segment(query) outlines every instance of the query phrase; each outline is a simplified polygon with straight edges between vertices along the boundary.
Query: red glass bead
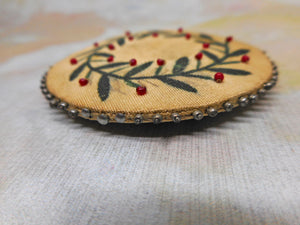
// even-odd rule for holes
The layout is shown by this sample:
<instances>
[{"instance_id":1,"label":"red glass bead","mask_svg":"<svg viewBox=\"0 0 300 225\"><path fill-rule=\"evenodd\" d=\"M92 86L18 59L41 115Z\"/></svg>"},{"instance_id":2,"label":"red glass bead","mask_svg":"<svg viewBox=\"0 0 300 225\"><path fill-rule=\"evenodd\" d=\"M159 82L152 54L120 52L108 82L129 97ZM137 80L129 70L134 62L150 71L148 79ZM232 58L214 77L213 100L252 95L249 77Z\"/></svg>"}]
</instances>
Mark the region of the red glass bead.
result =
<instances>
[{"instance_id":1,"label":"red glass bead","mask_svg":"<svg viewBox=\"0 0 300 225\"><path fill-rule=\"evenodd\" d=\"M140 95L145 95L147 91L146 87L142 86L138 86L136 89L137 94Z\"/></svg>"},{"instance_id":2,"label":"red glass bead","mask_svg":"<svg viewBox=\"0 0 300 225\"><path fill-rule=\"evenodd\" d=\"M98 47L99 45L96 41L94 44L94 47Z\"/></svg>"},{"instance_id":3,"label":"red glass bead","mask_svg":"<svg viewBox=\"0 0 300 225\"><path fill-rule=\"evenodd\" d=\"M72 58L71 60L70 58L70 63L73 65L77 64L77 62L78 62L76 58Z\"/></svg>"},{"instance_id":4,"label":"red glass bead","mask_svg":"<svg viewBox=\"0 0 300 225\"><path fill-rule=\"evenodd\" d=\"M163 66L165 64L165 60L161 59L157 59L157 63L159 66Z\"/></svg>"},{"instance_id":5,"label":"red glass bead","mask_svg":"<svg viewBox=\"0 0 300 225\"><path fill-rule=\"evenodd\" d=\"M195 57L197 60L201 60L203 56L203 54L204 53L200 52L199 53L195 55Z\"/></svg>"},{"instance_id":6,"label":"red glass bead","mask_svg":"<svg viewBox=\"0 0 300 225\"><path fill-rule=\"evenodd\" d=\"M217 83L221 83L224 79L224 74L220 72L218 72L214 75L214 79Z\"/></svg>"},{"instance_id":7,"label":"red glass bead","mask_svg":"<svg viewBox=\"0 0 300 225\"><path fill-rule=\"evenodd\" d=\"M135 59L131 59L129 62L131 66L133 66L137 65L137 60Z\"/></svg>"},{"instance_id":8,"label":"red glass bead","mask_svg":"<svg viewBox=\"0 0 300 225\"><path fill-rule=\"evenodd\" d=\"M178 27L178 32L181 33L183 32L183 28L181 26L179 29Z\"/></svg>"},{"instance_id":9,"label":"red glass bead","mask_svg":"<svg viewBox=\"0 0 300 225\"><path fill-rule=\"evenodd\" d=\"M226 39L226 42L230 42L234 39L233 38L232 36L228 36Z\"/></svg>"},{"instance_id":10,"label":"red glass bead","mask_svg":"<svg viewBox=\"0 0 300 225\"><path fill-rule=\"evenodd\" d=\"M80 86L84 86L88 84L88 80L84 78L81 78L79 81Z\"/></svg>"},{"instance_id":11,"label":"red glass bead","mask_svg":"<svg viewBox=\"0 0 300 225\"><path fill-rule=\"evenodd\" d=\"M241 59L241 61L245 63L249 61L250 59L250 57L246 55L243 55Z\"/></svg>"},{"instance_id":12,"label":"red glass bead","mask_svg":"<svg viewBox=\"0 0 300 225\"><path fill-rule=\"evenodd\" d=\"M210 44L208 43L203 43L203 48L209 48L210 46Z\"/></svg>"},{"instance_id":13,"label":"red glass bead","mask_svg":"<svg viewBox=\"0 0 300 225\"><path fill-rule=\"evenodd\" d=\"M151 35L154 37L158 37L158 33L156 32L155 32Z\"/></svg>"},{"instance_id":14,"label":"red glass bead","mask_svg":"<svg viewBox=\"0 0 300 225\"><path fill-rule=\"evenodd\" d=\"M128 38L131 42L134 38L133 36L128 36Z\"/></svg>"},{"instance_id":15,"label":"red glass bead","mask_svg":"<svg viewBox=\"0 0 300 225\"><path fill-rule=\"evenodd\" d=\"M108 47L110 50L114 50L115 48L113 44L109 44Z\"/></svg>"},{"instance_id":16,"label":"red glass bead","mask_svg":"<svg viewBox=\"0 0 300 225\"><path fill-rule=\"evenodd\" d=\"M127 36L131 36L131 32L130 31L126 31L125 34Z\"/></svg>"},{"instance_id":17,"label":"red glass bead","mask_svg":"<svg viewBox=\"0 0 300 225\"><path fill-rule=\"evenodd\" d=\"M108 62L113 62L114 58L113 56L109 56L107 59Z\"/></svg>"},{"instance_id":18,"label":"red glass bead","mask_svg":"<svg viewBox=\"0 0 300 225\"><path fill-rule=\"evenodd\" d=\"M189 33L188 33L185 35L186 39L190 39L191 38L191 34Z\"/></svg>"}]
</instances>

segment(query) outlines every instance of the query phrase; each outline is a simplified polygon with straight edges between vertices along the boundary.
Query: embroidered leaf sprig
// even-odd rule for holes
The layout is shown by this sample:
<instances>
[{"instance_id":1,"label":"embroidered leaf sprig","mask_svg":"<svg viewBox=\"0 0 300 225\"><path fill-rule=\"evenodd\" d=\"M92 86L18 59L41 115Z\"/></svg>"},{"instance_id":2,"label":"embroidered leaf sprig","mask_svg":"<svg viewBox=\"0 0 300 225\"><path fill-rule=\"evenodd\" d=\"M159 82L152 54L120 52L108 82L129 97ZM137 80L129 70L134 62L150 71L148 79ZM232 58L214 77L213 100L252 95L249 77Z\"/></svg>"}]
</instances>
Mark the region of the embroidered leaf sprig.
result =
<instances>
[{"instance_id":1,"label":"embroidered leaf sprig","mask_svg":"<svg viewBox=\"0 0 300 225\"><path fill-rule=\"evenodd\" d=\"M219 60L219 58L214 54L205 50L202 51L204 55L205 55L209 58L215 62L218 62Z\"/></svg>"},{"instance_id":2,"label":"embroidered leaf sprig","mask_svg":"<svg viewBox=\"0 0 300 225\"><path fill-rule=\"evenodd\" d=\"M120 46L124 45L125 41L126 40L122 37L118 39L117 42L119 45Z\"/></svg>"},{"instance_id":3,"label":"embroidered leaf sprig","mask_svg":"<svg viewBox=\"0 0 300 225\"><path fill-rule=\"evenodd\" d=\"M81 65L75 70L73 72L70 76L69 80L72 81L77 78L86 66L86 63L84 63Z\"/></svg>"},{"instance_id":4,"label":"embroidered leaf sprig","mask_svg":"<svg viewBox=\"0 0 300 225\"><path fill-rule=\"evenodd\" d=\"M199 36L202 38L210 40L212 40L214 39L210 36L206 34L200 34Z\"/></svg>"},{"instance_id":5,"label":"embroidered leaf sprig","mask_svg":"<svg viewBox=\"0 0 300 225\"><path fill-rule=\"evenodd\" d=\"M108 98L110 90L110 81L107 75L102 75L100 79L99 80L98 85L98 89L99 97L100 97L102 101L104 101Z\"/></svg>"},{"instance_id":6,"label":"embroidered leaf sprig","mask_svg":"<svg viewBox=\"0 0 300 225\"><path fill-rule=\"evenodd\" d=\"M198 59L195 68L193 69L189 67L191 58L184 56L176 60L170 74L163 73L164 64L156 67L157 68L153 68L153 60L133 67L129 66L129 62L109 62L105 64L98 64L107 61L97 58L102 57L106 58L114 56L104 52L100 52L101 49L109 47L107 43L97 47L97 48L79 54L80 61L85 59L87 60L83 63L70 74L69 80L73 81L81 75L86 67L89 69L85 77L89 78L95 75L100 75L98 82L98 93L101 101L106 101L109 97L111 90L111 83L110 79L115 79L122 80L130 87L136 87L140 86L139 80L158 80L170 87L193 93L198 93L198 90L190 84L177 79L178 78L183 77L193 79L201 79L209 81L214 81L213 76L200 74L204 71L217 72L221 72L227 75L242 76L246 76L252 74L248 71L239 69L223 68L219 66L240 63L240 61L226 60L249 53L249 49L238 49L231 52L228 44L226 41L222 42L217 41L207 34L201 34L193 40L197 43L208 43L213 46L209 50L203 49L202 50L203 57L209 58L212 62L207 65L200 62L203 60ZM183 38L187 33L172 33L165 31L151 31L135 35L136 40L137 39L149 38L154 32L167 38ZM126 45L127 40L125 37L117 37L119 38L109 40L111 42L115 41L120 46ZM120 75L118 72L126 69L125 75ZM214 53L215 51L219 52L223 55L218 56ZM92 66L97 62L97 67ZM150 71L155 71L152 75Z\"/></svg>"},{"instance_id":7,"label":"embroidered leaf sprig","mask_svg":"<svg viewBox=\"0 0 300 225\"><path fill-rule=\"evenodd\" d=\"M206 70L217 72L220 72L225 73L231 75L250 75L251 73L247 71L243 70L236 69L224 68L210 68Z\"/></svg>"},{"instance_id":8,"label":"embroidered leaf sprig","mask_svg":"<svg viewBox=\"0 0 300 225\"><path fill-rule=\"evenodd\" d=\"M173 68L173 71L171 71L175 74L182 72L184 69L185 71L185 69L189 63L189 59L186 57L181 57L183 58L179 58L176 62Z\"/></svg>"},{"instance_id":9,"label":"embroidered leaf sprig","mask_svg":"<svg viewBox=\"0 0 300 225\"><path fill-rule=\"evenodd\" d=\"M149 67L154 62L152 61L145 63L135 67L129 71L125 74L125 78L128 78L133 76L143 71Z\"/></svg>"},{"instance_id":10,"label":"embroidered leaf sprig","mask_svg":"<svg viewBox=\"0 0 300 225\"><path fill-rule=\"evenodd\" d=\"M238 50L237 50L229 54L228 57L231 57L243 55L248 53L250 51L247 49L240 49Z\"/></svg>"},{"instance_id":11,"label":"embroidered leaf sprig","mask_svg":"<svg viewBox=\"0 0 300 225\"><path fill-rule=\"evenodd\" d=\"M190 85L181 81L170 78L164 76L160 76L159 78L158 76L158 79L167 84L176 88L181 89L186 91L191 92L197 93L197 89L196 89Z\"/></svg>"}]
</instances>

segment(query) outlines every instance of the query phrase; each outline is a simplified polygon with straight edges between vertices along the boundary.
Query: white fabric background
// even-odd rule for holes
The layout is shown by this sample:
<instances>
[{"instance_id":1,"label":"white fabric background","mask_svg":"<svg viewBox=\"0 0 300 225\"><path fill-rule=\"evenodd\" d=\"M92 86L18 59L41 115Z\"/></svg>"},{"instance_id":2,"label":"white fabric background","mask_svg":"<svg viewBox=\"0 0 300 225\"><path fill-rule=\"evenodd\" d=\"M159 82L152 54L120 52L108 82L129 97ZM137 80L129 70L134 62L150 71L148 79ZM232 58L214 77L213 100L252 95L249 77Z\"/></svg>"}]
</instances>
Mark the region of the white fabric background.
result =
<instances>
[{"instance_id":1,"label":"white fabric background","mask_svg":"<svg viewBox=\"0 0 300 225\"><path fill-rule=\"evenodd\" d=\"M75 122L56 110L50 109L40 93L39 86L39 79L45 67L33 66L17 76L13 76L13 69L9 72L0 74L6 85L1 83L0 96L5 97L1 102L0 157L0 217L3 224L239 224L299 224L299 135L300 131L299 106L294 104L299 101L300 93L286 94L279 94L276 88L263 100L257 104L244 110L236 110L230 114L223 114L214 119L205 119L199 122L190 121L179 124L146 125L142 126L114 125L104 127L92 122L80 120ZM46 52L41 51L37 56L32 56L31 60Z\"/></svg>"}]
</instances>

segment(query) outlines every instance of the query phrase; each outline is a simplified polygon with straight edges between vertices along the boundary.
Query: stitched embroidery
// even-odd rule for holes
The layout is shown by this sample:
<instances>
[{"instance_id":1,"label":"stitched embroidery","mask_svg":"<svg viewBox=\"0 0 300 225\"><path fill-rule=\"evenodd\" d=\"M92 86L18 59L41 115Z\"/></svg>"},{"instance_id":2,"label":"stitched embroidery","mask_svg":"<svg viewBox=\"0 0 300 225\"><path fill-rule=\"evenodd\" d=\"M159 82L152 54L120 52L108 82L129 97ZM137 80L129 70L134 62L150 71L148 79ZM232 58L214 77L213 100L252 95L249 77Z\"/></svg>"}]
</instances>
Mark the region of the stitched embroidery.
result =
<instances>
[{"instance_id":1,"label":"stitched embroidery","mask_svg":"<svg viewBox=\"0 0 300 225\"><path fill-rule=\"evenodd\" d=\"M167 74L162 74L163 63L157 63L157 68L153 75L145 76L136 76L155 64L154 61L150 61L137 66L135 66L124 75L119 75L118 72L131 67L130 62L111 62L114 56L113 54L104 53L100 50L106 47L113 49L115 48L112 44L108 44L100 45L93 49L77 55L78 62L85 61L70 74L69 80L73 81L78 77L82 75L85 68L88 68L88 72L84 75L87 80L93 72L100 75L98 83L98 93L101 100L104 101L108 98L111 90L110 85L110 78L115 78L125 82L126 85L137 88L135 87L141 86L135 82L139 80L148 80L153 79L158 80L167 85L189 92L198 93L198 90L191 85L175 78L184 77L209 80L215 82L213 77L201 74L201 72L205 71L220 72L229 75L236 75L241 76L250 75L250 72L243 70L226 68L222 68L222 65L241 63L241 61L225 61L232 57L241 56L246 54L250 51L247 49L241 49L231 52L227 41L221 42L217 41L210 36L205 34L201 34L193 39L198 43L202 43L204 48L201 52L205 58L206 56L213 61L210 64L201 66L201 60L199 56L194 59L198 61L194 69L186 70L191 60L185 56L176 60L171 73ZM151 37L153 33L161 35L167 38L179 38L186 37L186 33L172 33L165 31L151 31L133 36L135 38L139 40L144 38ZM125 43L125 37L120 37L122 38L111 39L110 42L116 42L119 46L123 46ZM223 55L219 57L210 51L206 50L209 46L216 51L220 51ZM92 66L91 62L99 62L103 65L96 67ZM213 47L217 46L221 48L221 50Z\"/></svg>"}]
</instances>

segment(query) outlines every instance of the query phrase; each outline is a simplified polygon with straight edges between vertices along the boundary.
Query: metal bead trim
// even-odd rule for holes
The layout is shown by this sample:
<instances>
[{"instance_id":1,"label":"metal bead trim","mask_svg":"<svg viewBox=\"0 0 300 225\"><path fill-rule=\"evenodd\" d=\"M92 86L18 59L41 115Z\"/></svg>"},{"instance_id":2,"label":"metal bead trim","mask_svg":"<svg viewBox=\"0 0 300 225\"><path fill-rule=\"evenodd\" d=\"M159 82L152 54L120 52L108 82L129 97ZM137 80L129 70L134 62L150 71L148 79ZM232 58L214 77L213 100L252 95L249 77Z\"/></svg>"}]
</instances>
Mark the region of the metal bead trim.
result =
<instances>
[{"instance_id":1,"label":"metal bead trim","mask_svg":"<svg viewBox=\"0 0 300 225\"><path fill-rule=\"evenodd\" d=\"M156 124L157 124L161 123L162 119L162 116L159 114L157 114L153 116L153 123Z\"/></svg>"},{"instance_id":2,"label":"metal bead trim","mask_svg":"<svg viewBox=\"0 0 300 225\"><path fill-rule=\"evenodd\" d=\"M45 95L49 93L47 89L42 89L42 93Z\"/></svg>"},{"instance_id":3,"label":"metal bead trim","mask_svg":"<svg viewBox=\"0 0 300 225\"><path fill-rule=\"evenodd\" d=\"M143 116L141 114L137 114L134 119L135 124L137 125L142 123L143 121Z\"/></svg>"},{"instance_id":4,"label":"metal bead trim","mask_svg":"<svg viewBox=\"0 0 300 225\"><path fill-rule=\"evenodd\" d=\"M251 102L252 104L256 102L258 98L258 96L254 94L251 94L249 97L250 104Z\"/></svg>"},{"instance_id":5,"label":"metal bead trim","mask_svg":"<svg viewBox=\"0 0 300 225\"><path fill-rule=\"evenodd\" d=\"M52 96L49 92L47 95L46 93L46 99L48 100L52 100L54 98L53 95Z\"/></svg>"},{"instance_id":6,"label":"metal bead trim","mask_svg":"<svg viewBox=\"0 0 300 225\"><path fill-rule=\"evenodd\" d=\"M264 89L259 89L261 90L257 90L259 91L257 92L259 97L264 97L266 93L266 90Z\"/></svg>"},{"instance_id":7,"label":"metal bead trim","mask_svg":"<svg viewBox=\"0 0 300 225\"><path fill-rule=\"evenodd\" d=\"M74 109L71 109L68 113L69 117L73 119L77 118L79 113L78 110Z\"/></svg>"},{"instance_id":8,"label":"metal bead trim","mask_svg":"<svg viewBox=\"0 0 300 225\"><path fill-rule=\"evenodd\" d=\"M117 113L115 117L115 120L119 123L124 123L126 119L125 114L121 113Z\"/></svg>"},{"instance_id":9,"label":"metal bead trim","mask_svg":"<svg viewBox=\"0 0 300 225\"><path fill-rule=\"evenodd\" d=\"M57 106L59 102L59 100L57 99L53 99L49 101L49 104L51 108L57 108Z\"/></svg>"},{"instance_id":10,"label":"metal bead trim","mask_svg":"<svg viewBox=\"0 0 300 225\"><path fill-rule=\"evenodd\" d=\"M91 111L89 109L85 108L84 107L81 111L81 115L86 118L91 118Z\"/></svg>"},{"instance_id":11,"label":"metal bead trim","mask_svg":"<svg viewBox=\"0 0 300 225\"><path fill-rule=\"evenodd\" d=\"M232 103L228 102L226 102L226 104L225 102L223 106L226 112L231 112L232 111L234 106L233 105Z\"/></svg>"},{"instance_id":12,"label":"metal bead trim","mask_svg":"<svg viewBox=\"0 0 300 225\"><path fill-rule=\"evenodd\" d=\"M194 111L193 114L193 118L196 120L201 120L204 116L202 112L198 110L196 111Z\"/></svg>"},{"instance_id":13,"label":"metal bead trim","mask_svg":"<svg viewBox=\"0 0 300 225\"><path fill-rule=\"evenodd\" d=\"M97 118L97 121L102 125L107 125L109 121L109 117L108 116L104 114L100 114Z\"/></svg>"},{"instance_id":14,"label":"metal bead trim","mask_svg":"<svg viewBox=\"0 0 300 225\"><path fill-rule=\"evenodd\" d=\"M178 123L181 121L181 117L178 113L174 113L171 115L173 122Z\"/></svg>"},{"instance_id":15,"label":"metal bead trim","mask_svg":"<svg viewBox=\"0 0 300 225\"><path fill-rule=\"evenodd\" d=\"M208 116L213 117L217 116L218 112L217 109L210 107L212 108L208 108L207 111Z\"/></svg>"},{"instance_id":16,"label":"metal bead trim","mask_svg":"<svg viewBox=\"0 0 300 225\"><path fill-rule=\"evenodd\" d=\"M239 101L239 105L242 107L246 107L247 106L249 102L248 98L244 97L240 97L238 103Z\"/></svg>"},{"instance_id":17,"label":"metal bead trim","mask_svg":"<svg viewBox=\"0 0 300 225\"><path fill-rule=\"evenodd\" d=\"M274 87L274 83L272 82L268 82L264 84L264 88L265 90L269 90L272 89L273 85Z\"/></svg>"},{"instance_id":18,"label":"metal bead trim","mask_svg":"<svg viewBox=\"0 0 300 225\"><path fill-rule=\"evenodd\" d=\"M67 104L69 103L64 102L60 102L57 107L58 109L65 110L67 109L69 105Z\"/></svg>"},{"instance_id":19,"label":"metal bead trim","mask_svg":"<svg viewBox=\"0 0 300 225\"><path fill-rule=\"evenodd\" d=\"M274 81L276 83L278 79L278 76L272 76L272 81Z\"/></svg>"}]
</instances>

